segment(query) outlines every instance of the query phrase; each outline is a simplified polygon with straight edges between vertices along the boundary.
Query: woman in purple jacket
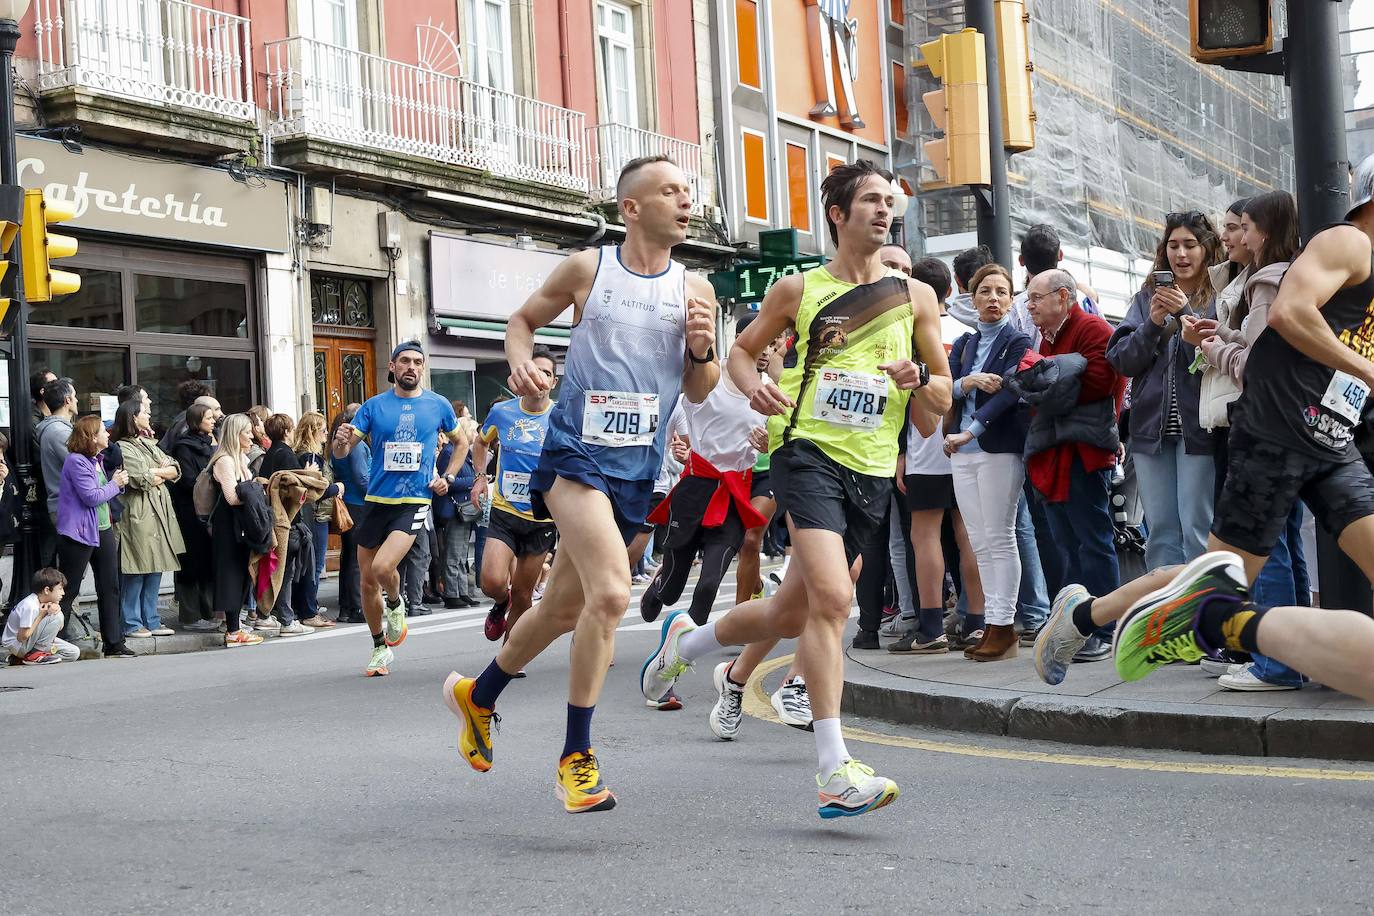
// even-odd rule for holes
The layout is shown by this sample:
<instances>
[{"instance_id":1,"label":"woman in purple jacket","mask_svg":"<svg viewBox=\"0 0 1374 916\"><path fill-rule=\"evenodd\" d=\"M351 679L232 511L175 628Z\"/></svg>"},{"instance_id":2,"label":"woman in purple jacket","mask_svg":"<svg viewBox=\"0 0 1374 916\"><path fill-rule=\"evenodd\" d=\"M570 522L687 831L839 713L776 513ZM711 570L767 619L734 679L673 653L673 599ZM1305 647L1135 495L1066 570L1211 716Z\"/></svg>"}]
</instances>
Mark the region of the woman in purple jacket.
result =
<instances>
[{"instance_id":1,"label":"woman in purple jacket","mask_svg":"<svg viewBox=\"0 0 1374 916\"><path fill-rule=\"evenodd\" d=\"M128 474L121 466L107 481L102 463L97 457L109 444L109 434L98 416L88 415L75 421L67 446L69 452L61 474L57 508L58 564L69 585L61 603L64 620L72 620L72 609L88 565L94 569L101 634L105 657L132 657L136 654L125 645L120 609L119 551L118 540L111 521L109 503L120 494L128 482Z\"/></svg>"}]
</instances>

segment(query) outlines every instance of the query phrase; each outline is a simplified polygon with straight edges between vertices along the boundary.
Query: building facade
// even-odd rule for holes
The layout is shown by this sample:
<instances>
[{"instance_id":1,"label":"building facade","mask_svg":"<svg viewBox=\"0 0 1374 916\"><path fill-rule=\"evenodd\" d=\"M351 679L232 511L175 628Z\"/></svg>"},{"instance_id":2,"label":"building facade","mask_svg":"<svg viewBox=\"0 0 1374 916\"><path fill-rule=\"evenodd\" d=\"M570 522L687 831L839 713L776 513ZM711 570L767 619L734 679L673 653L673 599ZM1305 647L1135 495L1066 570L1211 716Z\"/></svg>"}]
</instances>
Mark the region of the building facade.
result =
<instances>
[{"instance_id":1,"label":"building facade","mask_svg":"<svg viewBox=\"0 0 1374 916\"><path fill-rule=\"evenodd\" d=\"M502 350L505 322L547 271L570 251L623 237L613 198L614 178L625 161L640 155L671 154L698 190L691 236L677 256L707 268L728 261L715 194L714 110L703 90L713 69L703 8L674 0L205 0L36 0L22 25L17 101L28 116L20 148L22 182L79 201L71 228L81 243L71 267L84 279L81 292L33 309L31 363L74 377L81 395L108 393L130 379L150 388L159 425L175 413L175 386L190 377L209 381L229 412L258 403L296 415L311 408L332 414L384 386L387 354L399 339L422 338L430 348L432 386L477 407L501 392L507 374ZM565 346L567 329L551 328L546 342Z\"/></svg>"},{"instance_id":2,"label":"building facade","mask_svg":"<svg viewBox=\"0 0 1374 916\"><path fill-rule=\"evenodd\" d=\"M1067 267L1097 290L1109 315L1120 316L1145 277L1168 211L1195 209L1218 215L1235 199L1274 189L1293 189L1293 145L1282 78L1234 72L1196 62L1189 55L1188 4L1133 0L1037 0L1027 5L1034 105L1037 116L1035 149L1012 156L1008 164L1014 243L1030 224L1054 225L1063 239ZM933 255L950 256L975 241L972 199L963 188L922 192L907 222L920 225L920 246ZM937 87L927 70L913 68L906 85L911 128L896 144L897 171L914 184L933 178L920 143L935 133L920 95ZM919 44L966 25L963 0L904 0L907 60L919 60Z\"/></svg>"}]
</instances>

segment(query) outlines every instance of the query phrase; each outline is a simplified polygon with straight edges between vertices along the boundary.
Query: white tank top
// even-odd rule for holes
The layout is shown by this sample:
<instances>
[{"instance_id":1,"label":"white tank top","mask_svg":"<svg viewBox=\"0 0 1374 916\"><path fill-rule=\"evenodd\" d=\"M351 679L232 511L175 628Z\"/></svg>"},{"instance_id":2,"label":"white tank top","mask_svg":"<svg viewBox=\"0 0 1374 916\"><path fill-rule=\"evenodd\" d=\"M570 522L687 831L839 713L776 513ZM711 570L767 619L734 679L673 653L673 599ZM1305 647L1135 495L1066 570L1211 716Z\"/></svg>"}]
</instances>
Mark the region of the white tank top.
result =
<instances>
[{"instance_id":1,"label":"white tank top","mask_svg":"<svg viewBox=\"0 0 1374 916\"><path fill-rule=\"evenodd\" d=\"M742 471L752 469L757 459L757 451L749 443L750 433L756 427L766 427L766 418L752 409L747 398L731 388L723 377L701 404L693 404L684 396L680 402L687 419L692 450L700 455L721 471Z\"/></svg>"},{"instance_id":2,"label":"white tank top","mask_svg":"<svg viewBox=\"0 0 1374 916\"><path fill-rule=\"evenodd\" d=\"M952 473L951 459L943 452L944 426L942 419L934 433L930 438L924 438L913 424L909 428L906 456L906 466L905 473L911 475L948 475Z\"/></svg>"}]
</instances>

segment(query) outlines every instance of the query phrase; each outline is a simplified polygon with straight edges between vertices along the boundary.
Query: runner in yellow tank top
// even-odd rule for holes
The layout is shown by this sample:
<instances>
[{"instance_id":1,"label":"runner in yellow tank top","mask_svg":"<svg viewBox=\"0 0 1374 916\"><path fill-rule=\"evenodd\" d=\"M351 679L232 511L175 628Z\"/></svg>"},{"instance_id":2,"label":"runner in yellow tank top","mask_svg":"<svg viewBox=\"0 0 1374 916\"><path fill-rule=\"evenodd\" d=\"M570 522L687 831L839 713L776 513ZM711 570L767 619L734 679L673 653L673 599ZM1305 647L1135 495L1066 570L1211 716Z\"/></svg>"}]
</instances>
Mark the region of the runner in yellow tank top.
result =
<instances>
[{"instance_id":1,"label":"runner in yellow tank top","mask_svg":"<svg viewBox=\"0 0 1374 916\"><path fill-rule=\"evenodd\" d=\"M732 378L759 412L770 416L771 474L778 510L785 512L794 549L792 566L775 596L742 604L717 621L698 628L680 613L665 620L659 647L642 668L642 691L650 700L667 692L692 661L724 646L799 636L798 655L811 699L819 763L817 812L824 818L862 814L885 806L898 796L897 785L848 755L838 717L843 680L843 635L850 611L860 549L883 525L895 470L899 432L905 410L917 428L929 436L951 403L951 378L941 338L936 297L927 285L890 273L878 256L891 228L893 176L868 161L836 167L821 185L836 256L823 268L779 281L764 298L758 318L736 339L727 363ZM760 378L754 364L771 340L790 326L799 332L798 363L778 384Z\"/></svg>"}]
</instances>

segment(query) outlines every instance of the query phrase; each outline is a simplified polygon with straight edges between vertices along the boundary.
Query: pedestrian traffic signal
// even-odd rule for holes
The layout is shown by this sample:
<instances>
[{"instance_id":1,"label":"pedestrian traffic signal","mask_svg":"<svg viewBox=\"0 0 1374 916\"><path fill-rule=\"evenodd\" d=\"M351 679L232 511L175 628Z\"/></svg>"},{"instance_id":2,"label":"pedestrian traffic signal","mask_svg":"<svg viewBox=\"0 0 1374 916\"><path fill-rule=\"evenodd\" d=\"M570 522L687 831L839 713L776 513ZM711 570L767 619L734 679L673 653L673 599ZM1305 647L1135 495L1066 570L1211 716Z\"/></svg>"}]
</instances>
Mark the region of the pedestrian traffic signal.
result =
<instances>
[{"instance_id":1,"label":"pedestrian traffic signal","mask_svg":"<svg viewBox=\"0 0 1374 916\"><path fill-rule=\"evenodd\" d=\"M924 149L940 180L935 186L990 185L989 120L987 98L986 54L983 35L974 29L965 29L959 32L944 34L934 40L920 45L920 58L912 62L914 66L926 66L942 85L942 89L923 94L923 100L937 129L944 132L945 138L924 142Z\"/></svg>"},{"instance_id":2,"label":"pedestrian traffic signal","mask_svg":"<svg viewBox=\"0 0 1374 916\"><path fill-rule=\"evenodd\" d=\"M1273 47L1271 0L1190 0L1191 56L1198 61L1209 62L1221 59L1269 53Z\"/></svg>"},{"instance_id":3,"label":"pedestrian traffic signal","mask_svg":"<svg viewBox=\"0 0 1374 916\"><path fill-rule=\"evenodd\" d=\"M1033 107L1031 77L1034 67L1029 58L1028 25L1031 17L1026 13L1024 0L994 0L997 24L999 83L1002 104L1003 142L1005 149L1012 151L1027 151L1034 148L1036 114Z\"/></svg>"},{"instance_id":4,"label":"pedestrian traffic signal","mask_svg":"<svg viewBox=\"0 0 1374 916\"><path fill-rule=\"evenodd\" d=\"M9 325L7 321L12 300L13 276L9 272L10 264L9 253L18 236L22 219L24 194L23 188L17 185L0 185L0 292L0 333L7 333Z\"/></svg>"},{"instance_id":5,"label":"pedestrian traffic signal","mask_svg":"<svg viewBox=\"0 0 1374 916\"><path fill-rule=\"evenodd\" d=\"M51 269L51 260L76 255L78 245L77 240L69 236L48 233L48 225L74 219L75 211L72 205L64 202L48 201L42 190L30 189L25 192L22 232L22 257L25 299L30 302L50 301L54 296L69 294L80 290L80 276L71 272Z\"/></svg>"}]
</instances>

